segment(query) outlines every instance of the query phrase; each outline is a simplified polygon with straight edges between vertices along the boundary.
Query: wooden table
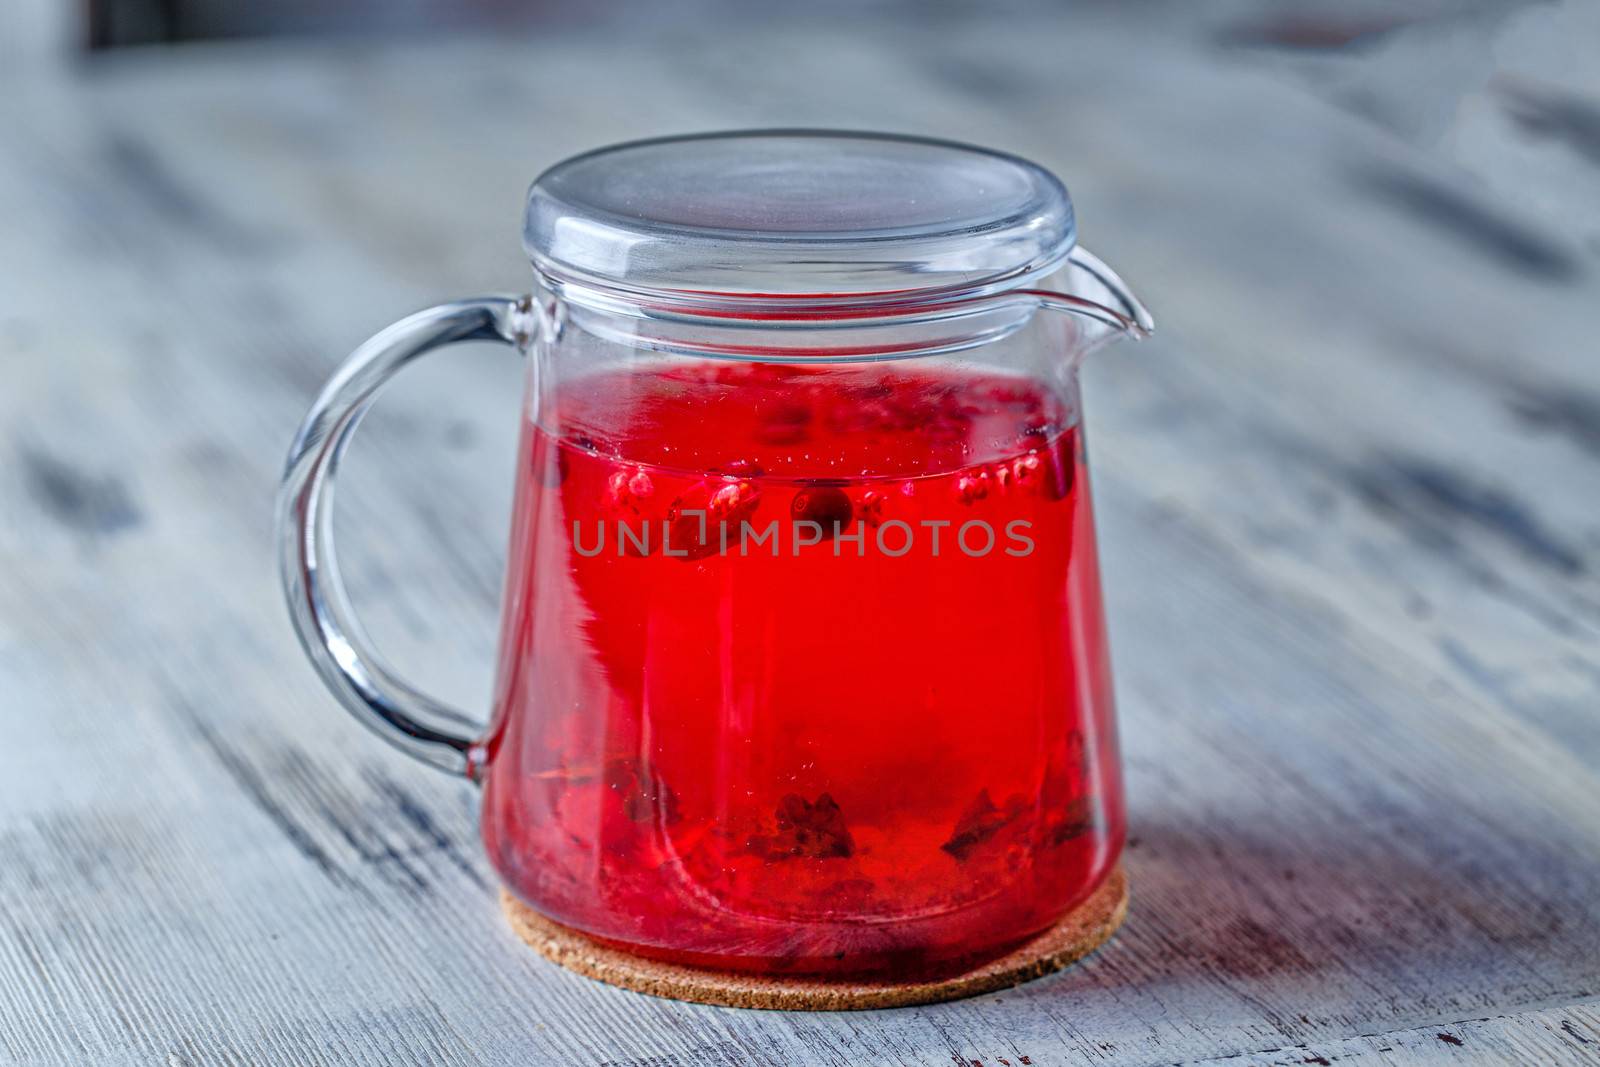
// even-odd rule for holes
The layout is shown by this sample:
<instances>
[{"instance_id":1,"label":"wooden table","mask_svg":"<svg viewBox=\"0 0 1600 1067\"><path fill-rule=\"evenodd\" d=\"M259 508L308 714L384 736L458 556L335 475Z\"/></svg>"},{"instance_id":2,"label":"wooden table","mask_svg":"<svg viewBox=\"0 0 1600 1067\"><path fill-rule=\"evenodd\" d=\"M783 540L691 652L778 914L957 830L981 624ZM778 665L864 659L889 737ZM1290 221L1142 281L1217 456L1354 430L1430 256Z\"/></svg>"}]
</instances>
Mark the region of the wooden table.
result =
<instances>
[{"instance_id":1,"label":"wooden table","mask_svg":"<svg viewBox=\"0 0 1600 1067\"><path fill-rule=\"evenodd\" d=\"M1600 103L1595 14L1555 4L1394 25L1392 16L1272 16L1233 5L854 19L782 26L649 20L627 34L584 28L523 39L212 46L132 53L77 68L21 63L0 73L0 669L0 1062L35 1064L1065 1064L1600 1062ZM271 501L289 437L319 384L362 337L408 310L446 297L527 286L517 229L524 186L548 162L603 142L682 129L780 124L879 127L982 141L1039 158L1072 184L1086 242L1134 281L1162 322L1156 341L1107 352L1087 371L1097 495L1130 783L1133 915L1113 944L1071 972L997 995L937 1007L833 1016L697 1008L612 990L550 966L507 934L475 835L474 790L405 762L336 709L293 643L274 576ZM381 647L423 687L470 707L487 705L520 381L515 359L488 347L435 359L399 381L352 450L339 515L350 582Z\"/></svg>"}]
</instances>

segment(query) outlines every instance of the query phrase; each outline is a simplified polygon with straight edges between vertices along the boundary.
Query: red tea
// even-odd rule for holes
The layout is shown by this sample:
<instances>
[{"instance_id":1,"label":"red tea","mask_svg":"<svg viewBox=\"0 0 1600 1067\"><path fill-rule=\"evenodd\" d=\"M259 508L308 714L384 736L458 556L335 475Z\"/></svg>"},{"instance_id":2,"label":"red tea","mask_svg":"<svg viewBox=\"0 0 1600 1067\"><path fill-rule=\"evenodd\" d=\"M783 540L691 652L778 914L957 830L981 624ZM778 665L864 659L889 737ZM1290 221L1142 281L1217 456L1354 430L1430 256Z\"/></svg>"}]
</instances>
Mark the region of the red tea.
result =
<instances>
[{"instance_id":1,"label":"red tea","mask_svg":"<svg viewBox=\"0 0 1600 1067\"><path fill-rule=\"evenodd\" d=\"M495 722L480 757L486 768L483 830L490 856L512 891L547 916L638 953L680 962L762 972L928 975L1004 950L1047 926L1098 886L1121 849L1123 815L1091 510L1080 428L1069 404L1028 379L894 363L827 366L680 361L656 371L599 372L557 387L525 434L511 550Z\"/></svg>"}]
</instances>

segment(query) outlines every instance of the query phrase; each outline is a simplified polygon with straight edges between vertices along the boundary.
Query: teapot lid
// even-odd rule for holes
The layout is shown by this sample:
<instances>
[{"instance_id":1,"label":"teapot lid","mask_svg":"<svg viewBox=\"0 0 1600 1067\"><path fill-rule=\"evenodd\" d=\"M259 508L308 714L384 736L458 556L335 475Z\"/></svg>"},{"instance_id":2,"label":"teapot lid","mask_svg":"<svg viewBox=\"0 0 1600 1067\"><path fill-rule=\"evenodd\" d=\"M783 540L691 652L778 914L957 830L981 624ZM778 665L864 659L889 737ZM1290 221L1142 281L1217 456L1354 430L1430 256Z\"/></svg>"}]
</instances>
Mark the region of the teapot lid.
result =
<instances>
[{"instance_id":1,"label":"teapot lid","mask_svg":"<svg viewBox=\"0 0 1600 1067\"><path fill-rule=\"evenodd\" d=\"M1021 287L1059 267L1075 244L1075 217L1067 190L1051 172L1022 158L964 144L915 137L840 131L776 130L703 134L633 142L592 151L557 164L538 178L530 190L524 226L524 245L543 281L559 292L706 313L815 310L939 303Z\"/></svg>"}]
</instances>

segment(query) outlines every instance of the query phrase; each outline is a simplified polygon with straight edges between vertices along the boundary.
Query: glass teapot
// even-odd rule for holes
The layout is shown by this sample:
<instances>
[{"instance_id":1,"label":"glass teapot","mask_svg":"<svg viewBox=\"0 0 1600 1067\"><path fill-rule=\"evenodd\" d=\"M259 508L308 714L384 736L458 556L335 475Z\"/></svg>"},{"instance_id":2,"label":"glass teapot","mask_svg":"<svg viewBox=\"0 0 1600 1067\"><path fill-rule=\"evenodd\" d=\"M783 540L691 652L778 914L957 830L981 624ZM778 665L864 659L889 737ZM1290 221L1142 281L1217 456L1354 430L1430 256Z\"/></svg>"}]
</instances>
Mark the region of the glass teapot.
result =
<instances>
[{"instance_id":1,"label":"glass teapot","mask_svg":"<svg viewBox=\"0 0 1600 1067\"><path fill-rule=\"evenodd\" d=\"M722 970L810 975L932 975L1001 953L1054 923L1111 875L1124 839L1124 809L1076 369L1098 344L1151 329L1146 311L1101 261L1079 248L1069 194L1051 173L1023 159L956 143L857 133L777 131L668 138L609 147L556 165L532 185L523 232L538 284L533 296L465 300L423 311L380 332L352 356L318 398L291 448L279 506L283 582L301 643L339 701L405 752L483 785L482 834L490 858L512 895L556 923L642 957ZM488 728L407 685L365 638L339 580L332 538L332 487L342 451L378 388L411 359L453 341L499 339L529 357L495 696Z\"/></svg>"}]
</instances>

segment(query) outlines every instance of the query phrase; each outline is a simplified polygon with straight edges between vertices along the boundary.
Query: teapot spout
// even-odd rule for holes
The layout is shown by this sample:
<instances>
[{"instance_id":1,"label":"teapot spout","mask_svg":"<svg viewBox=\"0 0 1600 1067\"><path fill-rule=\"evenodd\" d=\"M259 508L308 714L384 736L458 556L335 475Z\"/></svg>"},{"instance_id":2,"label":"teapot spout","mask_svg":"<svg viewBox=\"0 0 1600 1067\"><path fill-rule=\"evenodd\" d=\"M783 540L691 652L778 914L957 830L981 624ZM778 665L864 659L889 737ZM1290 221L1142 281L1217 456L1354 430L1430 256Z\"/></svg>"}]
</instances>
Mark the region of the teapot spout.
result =
<instances>
[{"instance_id":1,"label":"teapot spout","mask_svg":"<svg viewBox=\"0 0 1600 1067\"><path fill-rule=\"evenodd\" d=\"M1037 308L1065 313L1070 317L1065 344L1070 366L1075 368L1092 352L1109 342L1127 337L1141 341L1154 332L1154 321L1149 312L1115 273L1094 255L1080 247L1072 252L1058 279L1061 289L1029 289L1006 294L1003 300L1026 300Z\"/></svg>"},{"instance_id":2,"label":"teapot spout","mask_svg":"<svg viewBox=\"0 0 1600 1067\"><path fill-rule=\"evenodd\" d=\"M1068 287L1067 301L1071 306L1058 309L1095 318L1137 340L1146 339L1154 333L1155 323L1149 311L1117 274L1095 255L1080 246L1073 249L1068 258L1066 283Z\"/></svg>"}]
</instances>

